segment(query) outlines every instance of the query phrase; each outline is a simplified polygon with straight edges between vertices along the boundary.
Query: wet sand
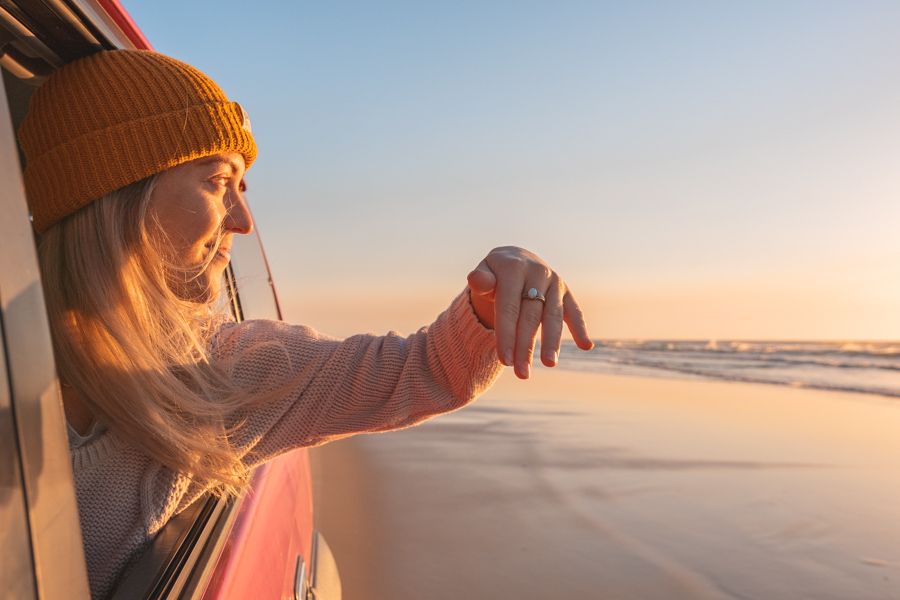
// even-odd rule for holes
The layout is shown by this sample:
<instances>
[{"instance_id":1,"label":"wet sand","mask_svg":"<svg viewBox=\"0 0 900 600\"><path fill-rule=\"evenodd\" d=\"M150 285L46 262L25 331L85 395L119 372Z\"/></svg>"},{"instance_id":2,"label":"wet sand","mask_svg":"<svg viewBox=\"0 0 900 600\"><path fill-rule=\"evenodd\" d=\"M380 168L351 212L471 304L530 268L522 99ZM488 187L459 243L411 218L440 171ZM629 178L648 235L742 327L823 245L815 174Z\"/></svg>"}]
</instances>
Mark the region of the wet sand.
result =
<instances>
[{"instance_id":1,"label":"wet sand","mask_svg":"<svg viewBox=\"0 0 900 600\"><path fill-rule=\"evenodd\" d=\"M531 381L519 382L509 372L475 405L408 430L341 441L312 451L317 524L329 541L341 567L345 600L380 599L719 598L900 598L900 402L868 396L738 383L630 378L537 368Z\"/></svg>"}]
</instances>

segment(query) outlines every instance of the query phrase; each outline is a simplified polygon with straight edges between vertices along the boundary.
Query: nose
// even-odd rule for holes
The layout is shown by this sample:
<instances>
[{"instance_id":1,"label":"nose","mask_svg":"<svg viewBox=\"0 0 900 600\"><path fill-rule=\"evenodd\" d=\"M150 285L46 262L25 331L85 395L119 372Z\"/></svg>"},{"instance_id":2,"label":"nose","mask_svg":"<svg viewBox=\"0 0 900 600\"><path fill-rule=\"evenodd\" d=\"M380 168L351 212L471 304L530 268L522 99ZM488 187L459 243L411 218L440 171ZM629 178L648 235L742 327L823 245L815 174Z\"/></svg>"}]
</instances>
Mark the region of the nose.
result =
<instances>
[{"instance_id":1,"label":"nose","mask_svg":"<svg viewBox=\"0 0 900 600\"><path fill-rule=\"evenodd\" d=\"M225 229L230 232L240 234L248 234L252 232L254 227L253 219L243 193L235 189L229 194L232 198L232 202L228 208L224 223Z\"/></svg>"}]
</instances>

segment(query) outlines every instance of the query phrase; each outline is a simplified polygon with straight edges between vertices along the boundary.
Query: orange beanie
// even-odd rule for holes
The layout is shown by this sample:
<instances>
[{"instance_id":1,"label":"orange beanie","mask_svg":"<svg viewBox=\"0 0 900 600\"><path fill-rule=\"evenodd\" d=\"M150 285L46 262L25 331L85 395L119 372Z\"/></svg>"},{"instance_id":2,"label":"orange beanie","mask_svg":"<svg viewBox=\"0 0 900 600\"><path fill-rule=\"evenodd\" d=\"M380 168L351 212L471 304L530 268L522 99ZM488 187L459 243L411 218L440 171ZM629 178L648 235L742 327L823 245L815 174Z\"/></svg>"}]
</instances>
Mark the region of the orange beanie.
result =
<instances>
[{"instance_id":1,"label":"orange beanie","mask_svg":"<svg viewBox=\"0 0 900 600\"><path fill-rule=\"evenodd\" d=\"M110 192L182 163L213 154L228 152L242 153L248 169L258 152L246 115L238 104L230 101L216 84L199 70L162 54L140 50L114 50L100 52L68 64L57 71L35 92L18 133L26 161L25 187L35 229L42 232L82 207Z\"/></svg>"}]
</instances>

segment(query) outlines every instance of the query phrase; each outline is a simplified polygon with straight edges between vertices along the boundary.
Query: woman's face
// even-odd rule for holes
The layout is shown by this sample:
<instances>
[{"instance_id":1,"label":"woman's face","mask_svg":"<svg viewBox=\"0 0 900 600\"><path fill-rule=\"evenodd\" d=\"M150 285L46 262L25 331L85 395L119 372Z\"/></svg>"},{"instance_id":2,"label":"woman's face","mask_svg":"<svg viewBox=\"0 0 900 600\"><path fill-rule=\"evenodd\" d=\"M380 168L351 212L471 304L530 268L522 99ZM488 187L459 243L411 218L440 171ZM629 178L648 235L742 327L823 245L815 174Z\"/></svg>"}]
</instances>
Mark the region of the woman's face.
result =
<instances>
[{"instance_id":1,"label":"woman's face","mask_svg":"<svg viewBox=\"0 0 900 600\"><path fill-rule=\"evenodd\" d=\"M173 277L173 290L183 298L202 301L217 297L220 290L223 272L229 261L233 235L250 233L254 225L243 194L245 187L243 180L245 166L243 156L237 153L225 153L198 159L167 170L158 175L150 197L149 215L160 227L167 241L164 254L177 268L185 270Z\"/></svg>"}]
</instances>

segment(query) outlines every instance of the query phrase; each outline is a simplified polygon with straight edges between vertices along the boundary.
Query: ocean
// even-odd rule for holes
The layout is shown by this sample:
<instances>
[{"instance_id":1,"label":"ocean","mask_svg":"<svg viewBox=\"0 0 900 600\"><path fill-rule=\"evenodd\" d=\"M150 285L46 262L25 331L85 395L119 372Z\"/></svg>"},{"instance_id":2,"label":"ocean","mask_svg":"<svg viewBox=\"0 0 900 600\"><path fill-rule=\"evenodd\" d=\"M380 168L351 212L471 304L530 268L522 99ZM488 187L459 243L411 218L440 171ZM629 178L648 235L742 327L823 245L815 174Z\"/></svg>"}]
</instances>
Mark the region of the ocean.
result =
<instances>
[{"instance_id":1,"label":"ocean","mask_svg":"<svg viewBox=\"0 0 900 600\"><path fill-rule=\"evenodd\" d=\"M666 341L613 340L597 342L593 351L580 351L571 341L561 347L560 367L616 375L721 380L872 394L890 397L900 397L900 342L811 342L789 341Z\"/></svg>"}]
</instances>

